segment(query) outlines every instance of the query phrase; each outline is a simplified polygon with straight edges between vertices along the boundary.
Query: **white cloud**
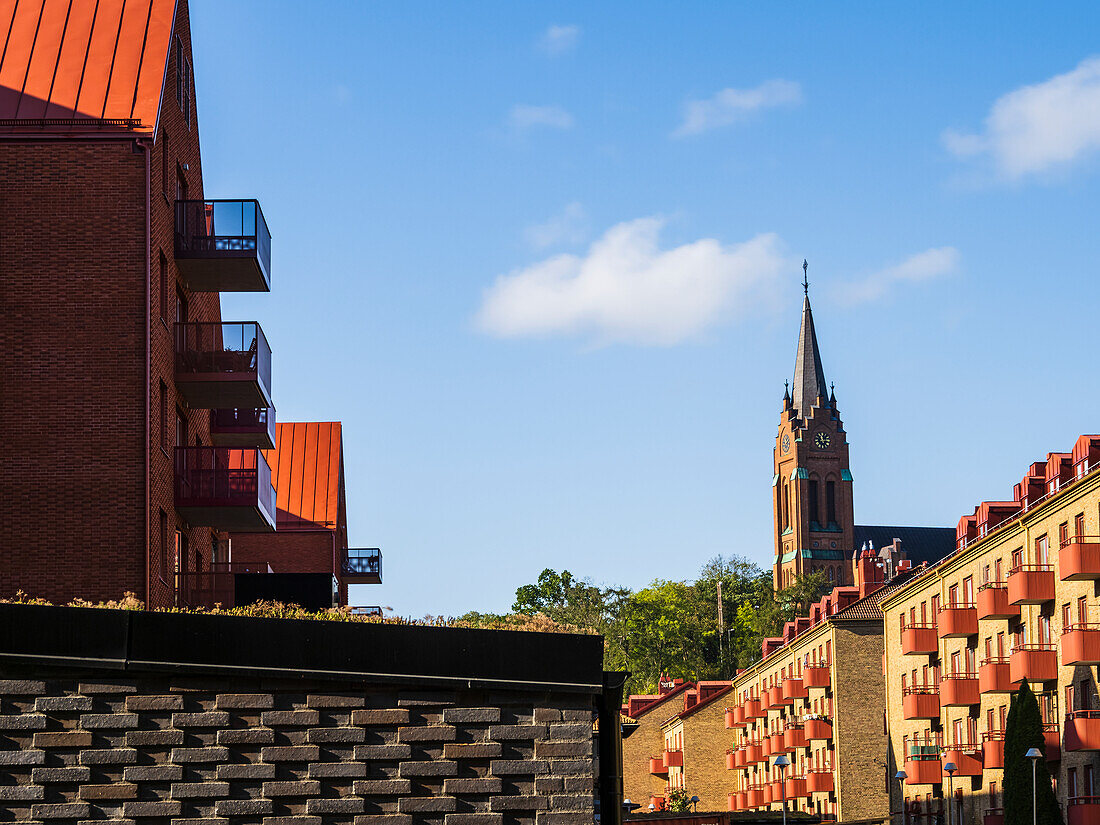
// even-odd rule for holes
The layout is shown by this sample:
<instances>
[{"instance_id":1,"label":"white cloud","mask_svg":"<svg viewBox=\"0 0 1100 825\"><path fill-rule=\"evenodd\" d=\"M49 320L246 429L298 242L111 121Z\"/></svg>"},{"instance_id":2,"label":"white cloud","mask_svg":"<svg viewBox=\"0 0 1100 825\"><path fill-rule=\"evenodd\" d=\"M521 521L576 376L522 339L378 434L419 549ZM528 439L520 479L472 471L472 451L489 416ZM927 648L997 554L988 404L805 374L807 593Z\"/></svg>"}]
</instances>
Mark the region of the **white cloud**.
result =
<instances>
[{"instance_id":1,"label":"white cloud","mask_svg":"<svg viewBox=\"0 0 1100 825\"><path fill-rule=\"evenodd\" d=\"M905 283L918 283L953 273L958 269L959 253L954 247L947 246L929 249L911 256L900 263L880 270L859 281L846 284L839 287L839 294L842 301L849 304L865 303L882 298L894 285Z\"/></svg>"},{"instance_id":2,"label":"white cloud","mask_svg":"<svg viewBox=\"0 0 1100 825\"><path fill-rule=\"evenodd\" d=\"M777 275L789 264L780 251L780 242L775 234L761 234L743 243L727 246L709 237L668 249L660 249L658 241L664 219L651 217L621 223L608 230L583 256L562 254L501 276L486 290L476 321L482 331L500 337L568 335L585 337L601 344L616 342L649 345L672 345L692 337L728 317L744 313L770 300Z\"/></svg>"},{"instance_id":3,"label":"white cloud","mask_svg":"<svg viewBox=\"0 0 1100 825\"><path fill-rule=\"evenodd\" d=\"M544 127L564 130L572 127L574 122L571 114L559 106L553 105L539 106L519 104L513 106L508 115L508 124L514 132L525 132L537 127Z\"/></svg>"},{"instance_id":4,"label":"white cloud","mask_svg":"<svg viewBox=\"0 0 1100 825\"><path fill-rule=\"evenodd\" d=\"M732 124L762 109L797 105L803 101L800 83L776 79L767 81L752 89L725 88L707 100L689 100L684 107L684 119L680 126L672 133L672 137L683 137L701 133L711 129Z\"/></svg>"},{"instance_id":5,"label":"white cloud","mask_svg":"<svg viewBox=\"0 0 1100 825\"><path fill-rule=\"evenodd\" d=\"M570 202L561 212L542 223L531 225L524 230L524 237L528 244L537 249L543 249L563 243L578 243L584 240L586 233L586 213L580 202Z\"/></svg>"},{"instance_id":6,"label":"white cloud","mask_svg":"<svg viewBox=\"0 0 1100 825\"><path fill-rule=\"evenodd\" d=\"M572 24L568 25L550 25L538 42L539 49L552 56L556 56L568 52L575 48L579 40L581 30L578 25Z\"/></svg>"},{"instance_id":7,"label":"white cloud","mask_svg":"<svg viewBox=\"0 0 1100 825\"><path fill-rule=\"evenodd\" d=\"M961 134L953 130L944 131L942 138L945 147L958 157L989 155L1001 176L1013 180L1064 166L1100 149L1100 56L1083 60L1074 70L1039 83L1019 88L1004 95L995 102L986 118L983 134Z\"/></svg>"}]
</instances>

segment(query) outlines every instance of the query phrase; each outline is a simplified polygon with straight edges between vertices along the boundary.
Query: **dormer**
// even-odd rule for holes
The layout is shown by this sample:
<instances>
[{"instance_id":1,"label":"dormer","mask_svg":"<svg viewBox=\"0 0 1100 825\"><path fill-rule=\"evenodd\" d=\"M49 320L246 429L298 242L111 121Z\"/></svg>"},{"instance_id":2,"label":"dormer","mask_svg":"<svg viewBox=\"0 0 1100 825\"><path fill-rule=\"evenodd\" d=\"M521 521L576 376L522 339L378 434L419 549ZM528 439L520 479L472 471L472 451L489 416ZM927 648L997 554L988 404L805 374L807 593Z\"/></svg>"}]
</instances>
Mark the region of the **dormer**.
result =
<instances>
[{"instance_id":1,"label":"dormer","mask_svg":"<svg viewBox=\"0 0 1100 825\"><path fill-rule=\"evenodd\" d=\"M983 537L1006 521L1018 515L1021 511L1021 505L1016 502L994 502L982 502L977 509L976 515L978 535Z\"/></svg>"},{"instance_id":2,"label":"dormer","mask_svg":"<svg viewBox=\"0 0 1100 825\"><path fill-rule=\"evenodd\" d=\"M1019 483L1014 486L1014 499L1025 511L1046 495L1046 463L1036 462L1031 465L1027 473Z\"/></svg>"},{"instance_id":3,"label":"dormer","mask_svg":"<svg viewBox=\"0 0 1100 825\"><path fill-rule=\"evenodd\" d=\"M956 550L962 550L979 537L977 522L977 512L978 508L975 508L975 514L962 517L958 523L956 531Z\"/></svg>"},{"instance_id":4,"label":"dormer","mask_svg":"<svg viewBox=\"0 0 1100 825\"><path fill-rule=\"evenodd\" d=\"M1050 495L1056 492L1073 479L1073 465L1071 453L1049 453L1045 469L1046 491Z\"/></svg>"},{"instance_id":5,"label":"dormer","mask_svg":"<svg viewBox=\"0 0 1100 825\"><path fill-rule=\"evenodd\" d=\"M1081 478L1093 469L1100 461L1100 435L1083 435L1078 438L1071 454L1075 478Z\"/></svg>"}]
</instances>

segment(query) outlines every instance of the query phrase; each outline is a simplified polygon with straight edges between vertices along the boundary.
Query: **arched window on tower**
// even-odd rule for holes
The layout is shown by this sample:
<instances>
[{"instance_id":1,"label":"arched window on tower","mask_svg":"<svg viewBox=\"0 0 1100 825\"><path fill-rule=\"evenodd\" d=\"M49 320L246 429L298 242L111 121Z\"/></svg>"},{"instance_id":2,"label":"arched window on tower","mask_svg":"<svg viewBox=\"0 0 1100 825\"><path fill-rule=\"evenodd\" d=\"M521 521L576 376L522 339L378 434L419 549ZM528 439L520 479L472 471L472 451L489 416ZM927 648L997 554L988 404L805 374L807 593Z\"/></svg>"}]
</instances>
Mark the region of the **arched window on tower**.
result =
<instances>
[{"instance_id":1,"label":"arched window on tower","mask_svg":"<svg viewBox=\"0 0 1100 825\"><path fill-rule=\"evenodd\" d=\"M827 522L830 524L836 524L836 488L835 481L830 480L826 482L826 496Z\"/></svg>"},{"instance_id":2,"label":"arched window on tower","mask_svg":"<svg viewBox=\"0 0 1100 825\"><path fill-rule=\"evenodd\" d=\"M808 488L809 494L809 522L820 522L819 509L819 480L815 477L811 477Z\"/></svg>"},{"instance_id":3,"label":"arched window on tower","mask_svg":"<svg viewBox=\"0 0 1100 825\"><path fill-rule=\"evenodd\" d=\"M829 581L831 582L835 581L835 575L834 568L830 565L827 569L827 573Z\"/></svg>"}]
</instances>

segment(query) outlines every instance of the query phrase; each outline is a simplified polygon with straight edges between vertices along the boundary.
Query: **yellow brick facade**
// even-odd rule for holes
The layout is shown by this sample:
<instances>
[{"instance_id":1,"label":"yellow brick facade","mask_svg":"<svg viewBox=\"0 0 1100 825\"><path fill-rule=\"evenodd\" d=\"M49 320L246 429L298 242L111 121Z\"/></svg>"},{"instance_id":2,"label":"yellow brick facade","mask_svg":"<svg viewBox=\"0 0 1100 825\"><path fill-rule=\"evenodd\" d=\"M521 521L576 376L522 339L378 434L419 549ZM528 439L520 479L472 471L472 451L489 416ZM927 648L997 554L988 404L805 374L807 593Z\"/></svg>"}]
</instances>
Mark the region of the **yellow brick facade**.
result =
<instances>
[{"instance_id":1,"label":"yellow brick facade","mask_svg":"<svg viewBox=\"0 0 1100 825\"><path fill-rule=\"evenodd\" d=\"M667 720L663 728L665 745L669 750L680 749L682 766L669 767L668 785L670 789L681 788L689 796L699 796L697 811L726 811L730 780L725 764L725 754L728 747L729 734L724 725L726 701L731 694L723 693L701 705Z\"/></svg>"}]
</instances>

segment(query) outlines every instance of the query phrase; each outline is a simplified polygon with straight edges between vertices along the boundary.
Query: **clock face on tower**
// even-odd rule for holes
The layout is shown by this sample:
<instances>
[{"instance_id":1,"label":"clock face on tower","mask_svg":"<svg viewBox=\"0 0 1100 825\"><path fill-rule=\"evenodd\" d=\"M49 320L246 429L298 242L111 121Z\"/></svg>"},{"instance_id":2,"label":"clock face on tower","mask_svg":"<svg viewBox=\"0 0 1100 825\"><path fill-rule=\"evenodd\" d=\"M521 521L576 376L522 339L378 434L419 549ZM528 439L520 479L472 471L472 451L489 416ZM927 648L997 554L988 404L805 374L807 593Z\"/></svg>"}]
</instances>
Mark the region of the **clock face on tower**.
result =
<instances>
[{"instance_id":1,"label":"clock face on tower","mask_svg":"<svg viewBox=\"0 0 1100 825\"><path fill-rule=\"evenodd\" d=\"M781 450L783 454L787 453L790 447L790 439L789 434L784 434L781 441Z\"/></svg>"},{"instance_id":2,"label":"clock face on tower","mask_svg":"<svg viewBox=\"0 0 1100 825\"><path fill-rule=\"evenodd\" d=\"M819 431L814 438L814 443L817 448L822 449L826 449L830 446L831 440L830 434L824 431Z\"/></svg>"}]
</instances>

